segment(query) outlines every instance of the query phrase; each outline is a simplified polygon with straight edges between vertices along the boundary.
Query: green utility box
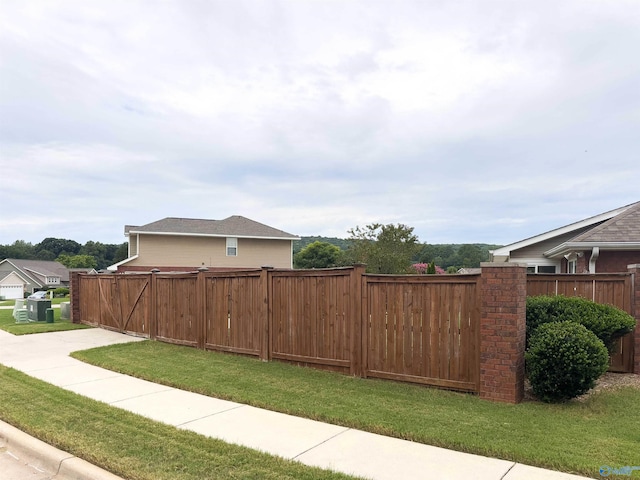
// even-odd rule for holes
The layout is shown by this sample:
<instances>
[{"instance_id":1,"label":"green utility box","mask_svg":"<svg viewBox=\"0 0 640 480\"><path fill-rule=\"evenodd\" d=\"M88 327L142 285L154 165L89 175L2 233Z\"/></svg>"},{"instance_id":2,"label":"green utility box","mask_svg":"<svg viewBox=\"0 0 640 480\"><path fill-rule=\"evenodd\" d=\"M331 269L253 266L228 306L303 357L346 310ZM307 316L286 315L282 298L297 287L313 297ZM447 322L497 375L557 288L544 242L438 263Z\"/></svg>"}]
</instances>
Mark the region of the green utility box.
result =
<instances>
[{"instance_id":1,"label":"green utility box","mask_svg":"<svg viewBox=\"0 0 640 480\"><path fill-rule=\"evenodd\" d=\"M28 317L29 321L35 321L46 322L46 310L51 308L51 300L27 299L27 305Z\"/></svg>"}]
</instances>

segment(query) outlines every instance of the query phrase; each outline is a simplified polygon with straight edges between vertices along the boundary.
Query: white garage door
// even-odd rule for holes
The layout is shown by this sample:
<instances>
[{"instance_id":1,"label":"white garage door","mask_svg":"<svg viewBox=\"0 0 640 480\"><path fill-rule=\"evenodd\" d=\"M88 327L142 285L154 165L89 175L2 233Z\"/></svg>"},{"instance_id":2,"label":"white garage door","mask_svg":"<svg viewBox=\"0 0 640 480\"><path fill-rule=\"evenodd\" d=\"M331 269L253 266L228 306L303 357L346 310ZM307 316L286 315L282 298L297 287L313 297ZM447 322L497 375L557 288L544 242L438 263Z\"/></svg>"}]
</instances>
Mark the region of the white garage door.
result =
<instances>
[{"instance_id":1,"label":"white garage door","mask_svg":"<svg viewBox=\"0 0 640 480\"><path fill-rule=\"evenodd\" d=\"M0 285L0 297L4 297L6 299L20 299L24 297L23 289L23 285Z\"/></svg>"}]
</instances>

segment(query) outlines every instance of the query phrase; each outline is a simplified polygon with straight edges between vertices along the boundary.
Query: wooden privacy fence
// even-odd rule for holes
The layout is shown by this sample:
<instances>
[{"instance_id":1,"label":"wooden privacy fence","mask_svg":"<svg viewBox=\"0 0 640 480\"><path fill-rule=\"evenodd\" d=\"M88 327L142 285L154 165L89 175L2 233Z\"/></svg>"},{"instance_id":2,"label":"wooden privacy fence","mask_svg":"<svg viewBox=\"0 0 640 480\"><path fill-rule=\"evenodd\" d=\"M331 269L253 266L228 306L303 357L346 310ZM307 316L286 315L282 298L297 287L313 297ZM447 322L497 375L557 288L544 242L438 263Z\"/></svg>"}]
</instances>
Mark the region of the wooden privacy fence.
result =
<instances>
[{"instance_id":1,"label":"wooden privacy fence","mask_svg":"<svg viewBox=\"0 0 640 480\"><path fill-rule=\"evenodd\" d=\"M626 274L566 275L526 275L526 264L485 263L479 275L365 275L363 266L321 270L286 270L260 269L230 272L103 274L71 274L72 320L191 347L256 356L264 360L277 359L358 376L405 381L479 393L482 398L516 403L522 400L524 391L525 312L527 295L553 294L578 295L603 303L614 304L640 319L640 286L634 279L640 271L640 266L635 266ZM640 370L640 338L640 334L624 337L611 360L611 370L640 373Z\"/></svg>"},{"instance_id":2,"label":"wooden privacy fence","mask_svg":"<svg viewBox=\"0 0 640 480\"><path fill-rule=\"evenodd\" d=\"M541 274L529 275L527 281L527 292L529 296L542 295L560 295L572 297L577 296L600 303L613 305L634 316L633 277L632 273L621 273L619 274ZM633 332L618 340L614 350L610 356L610 371L619 372L633 372L634 366L634 336Z\"/></svg>"},{"instance_id":3,"label":"wooden privacy fence","mask_svg":"<svg viewBox=\"0 0 640 480\"><path fill-rule=\"evenodd\" d=\"M77 275L73 299L80 322L172 343L200 348L258 356L264 360L278 359L359 376L376 377L434 385L477 393L479 378L479 275L457 276L365 276L363 267L322 270L276 270L268 269L232 272L199 272L180 274L166 273Z\"/></svg>"}]
</instances>

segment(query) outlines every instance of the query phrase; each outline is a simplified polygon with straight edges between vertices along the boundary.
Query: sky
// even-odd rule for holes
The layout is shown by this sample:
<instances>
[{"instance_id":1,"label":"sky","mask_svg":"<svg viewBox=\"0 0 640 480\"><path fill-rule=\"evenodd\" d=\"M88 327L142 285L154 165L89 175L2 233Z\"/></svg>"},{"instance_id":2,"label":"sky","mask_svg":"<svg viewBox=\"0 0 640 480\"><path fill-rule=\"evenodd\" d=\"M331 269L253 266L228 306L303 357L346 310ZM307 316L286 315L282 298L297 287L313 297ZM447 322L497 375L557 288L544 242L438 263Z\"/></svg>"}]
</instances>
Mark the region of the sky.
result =
<instances>
[{"instance_id":1,"label":"sky","mask_svg":"<svg viewBox=\"0 0 640 480\"><path fill-rule=\"evenodd\" d=\"M640 200L640 2L636 0L482 0L359 1L125 0L0 0L0 245L22 240L35 244L48 237L122 244L125 225L143 225L167 217L221 219L238 214L296 235L348 238L350 228L374 223L407 225L423 243L485 243L506 245Z\"/></svg>"}]
</instances>

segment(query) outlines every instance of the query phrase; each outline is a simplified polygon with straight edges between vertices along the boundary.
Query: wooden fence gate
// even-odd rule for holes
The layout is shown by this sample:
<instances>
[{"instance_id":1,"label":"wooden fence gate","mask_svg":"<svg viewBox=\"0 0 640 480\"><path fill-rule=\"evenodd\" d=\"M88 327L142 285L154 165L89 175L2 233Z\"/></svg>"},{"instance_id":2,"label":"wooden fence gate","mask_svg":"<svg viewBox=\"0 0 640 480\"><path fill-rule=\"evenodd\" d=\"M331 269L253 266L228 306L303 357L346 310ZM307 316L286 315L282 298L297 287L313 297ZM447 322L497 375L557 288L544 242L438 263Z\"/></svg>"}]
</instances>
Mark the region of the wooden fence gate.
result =
<instances>
[{"instance_id":1,"label":"wooden fence gate","mask_svg":"<svg viewBox=\"0 0 640 480\"><path fill-rule=\"evenodd\" d=\"M134 275L120 276L111 275L105 276L88 275L82 277L82 285L83 297L79 304L80 315L84 323L125 333L129 333L149 337L149 331L152 303L151 298L150 277Z\"/></svg>"}]
</instances>

